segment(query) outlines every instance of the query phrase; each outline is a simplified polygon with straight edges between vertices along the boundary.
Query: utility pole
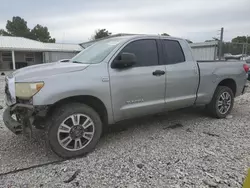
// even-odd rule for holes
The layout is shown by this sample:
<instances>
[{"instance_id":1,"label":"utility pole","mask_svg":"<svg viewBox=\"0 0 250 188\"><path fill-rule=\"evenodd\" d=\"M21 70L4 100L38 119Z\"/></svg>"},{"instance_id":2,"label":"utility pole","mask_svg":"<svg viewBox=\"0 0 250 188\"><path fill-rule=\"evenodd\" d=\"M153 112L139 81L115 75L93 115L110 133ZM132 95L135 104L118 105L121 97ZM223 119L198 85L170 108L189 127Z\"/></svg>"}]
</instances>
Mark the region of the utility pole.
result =
<instances>
[{"instance_id":1,"label":"utility pole","mask_svg":"<svg viewBox=\"0 0 250 188\"><path fill-rule=\"evenodd\" d=\"M242 59L243 59L245 52L245 43L243 43L242 46Z\"/></svg>"},{"instance_id":2,"label":"utility pole","mask_svg":"<svg viewBox=\"0 0 250 188\"><path fill-rule=\"evenodd\" d=\"M219 60L221 60L222 56L223 40L224 30L223 26L220 31L220 36L219 49Z\"/></svg>"},{"instance_id":3,"label":"utility pole","mask_svg":"<svg viewBox=\"0 0 250 188\"><path fill-rule=\"evenodd\" d=\"M248 36L247 34L246 40L246 44L245 53L247 57L248 53L247 55L248 51Z\"/></svg>"}]
</instances>

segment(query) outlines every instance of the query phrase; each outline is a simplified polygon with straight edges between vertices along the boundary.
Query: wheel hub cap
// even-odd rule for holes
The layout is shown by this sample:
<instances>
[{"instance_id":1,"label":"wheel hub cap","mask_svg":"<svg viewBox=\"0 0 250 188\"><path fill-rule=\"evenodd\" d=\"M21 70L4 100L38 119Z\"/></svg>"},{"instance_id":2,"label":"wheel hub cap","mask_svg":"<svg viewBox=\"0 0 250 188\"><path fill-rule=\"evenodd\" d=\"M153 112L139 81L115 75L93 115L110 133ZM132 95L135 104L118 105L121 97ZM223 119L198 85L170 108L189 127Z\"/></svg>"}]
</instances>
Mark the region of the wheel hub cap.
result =
<instances>
[{"instance_id":1,"label":"wheel hub cap","mask_svg":"<svg viewBox=\"0 0 250 188\"><path fill-rule=\"evenodd\" d=\"M83 128L81 125L76 125L78 126L73 126L70 131L70 135L72 139L76 139L82 137L84 133L84 129Z\"/></svg>"},{"instance_id":2,"label":"wheel hub cap","mask_svg":"<svg viewBox=\"0 0 250 188\"><path fill-rule=\"evenodd\" d=\"M226 114L229 110L231 106L232 101L231 96L228 92L223 92L220 96L218 100L218 106L217 104L218 109L221 114Z\"/></svg>"},{"instance_id":3,"label":"wheel hub cap","mask_svg":"<svg viewBox=\"0 0 250 188\"><path fill-rule=\"evenodd\" d=\"M59 144L65 149L71 151L77 151L84 148L85 147L90 143L94 135L95 129L94 123L90 117L84 114L75 114L68 117L62 122L58 128L57 137Z\"/></svg>"}]
</instances>

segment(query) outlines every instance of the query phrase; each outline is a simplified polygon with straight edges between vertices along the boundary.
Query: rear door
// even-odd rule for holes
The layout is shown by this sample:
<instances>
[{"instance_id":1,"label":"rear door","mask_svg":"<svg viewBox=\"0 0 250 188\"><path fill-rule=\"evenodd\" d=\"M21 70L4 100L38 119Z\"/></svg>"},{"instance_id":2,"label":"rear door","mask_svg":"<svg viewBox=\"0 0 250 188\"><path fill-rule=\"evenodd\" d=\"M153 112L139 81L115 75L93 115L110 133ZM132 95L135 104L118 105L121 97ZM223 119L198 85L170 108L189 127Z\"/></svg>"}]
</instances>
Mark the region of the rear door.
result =
<instances>
[{"instance_id":1,"label":"rear door","mask_svg":"<svg viewBox=\"0 0 250 188\"><path fill-rule=\"evenodd\" d=\"M110 80L112 101L113 108L114 118L116 122L121 120L145 115L159 112L164 109L165 85L165 65L160 65L159 62L158 47L160 43L155 39L137 39L126 44L116 56L115 59L118 58L121 53L134 53L137 59L136 63L133 67L120 69L114 69L109 65Z\"/></svg>"},{"instance_id":2,"label":"rear door","mask_svg":"<svg viewBox=\"0 0 250 188\"><path fill-rule=\"evenodd\" d=\"M167 110L171 110L185 107L193 105L196 99L196 94L198 86L199 80L199 74L197 64L190 56L184 53L182 46L188 45L182 41L174 40L169 40L165 39L162 40L163 50L164 62L166 65L166 89L165 102L166 106L165 106ZM190 50L189 48L183 48L186 49Z\"/></svg>"}]
</instances>

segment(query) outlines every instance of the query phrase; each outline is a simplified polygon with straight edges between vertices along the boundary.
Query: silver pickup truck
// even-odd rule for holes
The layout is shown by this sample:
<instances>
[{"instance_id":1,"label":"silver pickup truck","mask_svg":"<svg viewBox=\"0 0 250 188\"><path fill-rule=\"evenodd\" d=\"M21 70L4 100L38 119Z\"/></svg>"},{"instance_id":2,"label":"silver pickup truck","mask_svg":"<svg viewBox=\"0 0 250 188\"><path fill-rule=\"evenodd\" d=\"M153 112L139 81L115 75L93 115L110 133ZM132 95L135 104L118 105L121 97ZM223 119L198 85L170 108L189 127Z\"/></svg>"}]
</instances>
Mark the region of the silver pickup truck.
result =
<instances>
[{"instance_id":1,"label":"silver pickup truck","mask_svg":"<svg viewBox=\"0 0 250 188\"><path fill-rule=\"evenodd\" d=\"M226 117L233 107L234 99L244 92L247 78L248 67L244 61L222 61L200 62L195 61L188 43L182 39L169 37L140 35L116 37L102 40L85 49L68 62L60 63L50 63L23 68L6 77L6 84L5 89L7 108L4 113L3 118L6 126L15 134L31 134L33 128L44 129L46 132L48 144L57 155L66 158L81 156L94 149L101 135L104 126L128 119L192 106L204 105L213 117L220 118Z\"/></svg>"}]
</instances>

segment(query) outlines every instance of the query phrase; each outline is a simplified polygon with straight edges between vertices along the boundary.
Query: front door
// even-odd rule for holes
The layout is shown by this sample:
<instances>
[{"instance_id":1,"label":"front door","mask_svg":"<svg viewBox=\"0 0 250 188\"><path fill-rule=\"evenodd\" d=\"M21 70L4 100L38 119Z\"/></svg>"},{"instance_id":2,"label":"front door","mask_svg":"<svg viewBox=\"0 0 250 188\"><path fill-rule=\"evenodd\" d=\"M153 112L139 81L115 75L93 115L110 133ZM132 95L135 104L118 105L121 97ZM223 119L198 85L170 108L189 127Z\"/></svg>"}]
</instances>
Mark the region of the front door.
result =
<instances>
[{"instance_id":1,"label":"front door","mask_svg":"<svg viewBox=\"0 0 250 188\"><path fill-rule=\"evenodd\" d=\"M158 47L156 39L144 39L142 40L136 40L129 43L120 51L116 58L119 58L119 54L125 52L130 53L134 53L137 59L136 63L133 67L122 69L114 69L109 66L112 102L113 107L114 119L116 122L121 120L140 116L159 112L164 109L165 83L165 65L159 65Z\"/></svg>"}]
</instances>

